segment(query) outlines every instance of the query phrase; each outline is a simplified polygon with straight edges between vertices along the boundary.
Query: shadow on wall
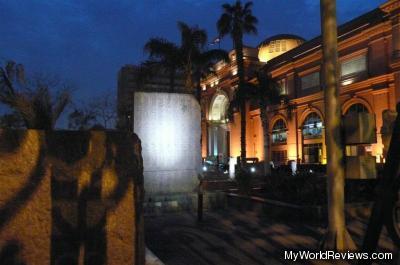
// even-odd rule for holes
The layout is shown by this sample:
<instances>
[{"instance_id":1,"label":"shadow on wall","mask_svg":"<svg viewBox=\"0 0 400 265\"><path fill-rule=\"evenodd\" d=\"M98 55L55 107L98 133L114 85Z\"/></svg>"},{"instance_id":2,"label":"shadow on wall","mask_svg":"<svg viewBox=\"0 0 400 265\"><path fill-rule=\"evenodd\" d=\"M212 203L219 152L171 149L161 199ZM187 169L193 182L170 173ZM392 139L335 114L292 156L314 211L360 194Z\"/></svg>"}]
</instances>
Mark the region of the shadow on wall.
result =
<instances>
[{"instance_id":1,"label":"shadow on wall","mask_svg":"<svg viewBox=\"0 0 400 265\"><path fill-rule=\"evenodd\" d=\"M10 253L8 262L3 264L66 264L70 265L79 264L93 265L110 264L144 264L143 219L142 221L143 174L140 141L137 136L119 132L88 131L84 132L49 132L29 130L27 131L0 131L0 249L2 259L4 253Z\"/></svg>"},{"instance_id":2,"label":"shadow on wall","mask_svg":"<svg viewBox=\"0 0 400 265\"><path fill-rule=\"evenodd\" d=\"M20 258L21 246L19 242L15 241L9 241L11 242L7 242L0 252L0 264L11 265L27 265L27 264L21 261Z\"/></svg>"}]
</instances>

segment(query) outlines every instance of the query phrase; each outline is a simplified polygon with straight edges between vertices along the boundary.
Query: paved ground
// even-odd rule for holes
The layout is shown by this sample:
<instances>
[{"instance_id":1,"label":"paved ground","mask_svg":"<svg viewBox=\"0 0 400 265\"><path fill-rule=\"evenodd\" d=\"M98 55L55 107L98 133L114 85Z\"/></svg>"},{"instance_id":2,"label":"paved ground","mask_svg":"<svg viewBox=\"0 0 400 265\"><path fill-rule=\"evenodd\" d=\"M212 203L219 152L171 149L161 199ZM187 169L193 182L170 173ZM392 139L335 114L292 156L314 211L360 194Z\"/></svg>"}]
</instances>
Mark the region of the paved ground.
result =
<instances>
[{"instance_id":1,"label":"paved ground","mask_svg":"<svg viewBox=\"0 0 400 265\"><path fill-rule=\"evenodd\" d=\"M146 217L145 221L146 235L146 245L167 265L252 265L295 264L331 264L319 262L309 262L295 263L284 260L284 250L316 250L324 232L323 227L310 226L297 223L282 223L257 216L253 213L230 210L221 210L223 211L205 213L203 223L196 222L196 215L189 213L170 214L154 217ZM359 245L364 233L365 222L358 220L352 220L349 224L349 230L354 240ZM381 251L390 251L395 253L395 261L376 263L379 264L400 264L397 262L399 250L395 248L386 236L382 236L380 243Z\"/></svg>"}]
</instances>

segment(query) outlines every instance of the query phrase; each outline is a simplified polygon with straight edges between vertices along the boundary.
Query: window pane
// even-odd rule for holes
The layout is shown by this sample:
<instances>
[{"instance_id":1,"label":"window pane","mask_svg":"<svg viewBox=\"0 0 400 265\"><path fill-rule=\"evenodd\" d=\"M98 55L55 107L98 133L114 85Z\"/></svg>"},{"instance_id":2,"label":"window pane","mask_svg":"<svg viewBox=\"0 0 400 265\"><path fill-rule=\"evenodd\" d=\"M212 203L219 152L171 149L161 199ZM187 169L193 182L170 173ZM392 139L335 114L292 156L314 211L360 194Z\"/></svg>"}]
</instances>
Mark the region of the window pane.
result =
<instances>
[{"instance_id":1,"label":"window pane","mask_svg":"<svg viewBox=\"0 0 400 265\"><path fill-rule=\"evenodd\" d=\"M304 139L320 138L322 135L322 131L323 125L321 120L319 116L315 113L310 113L312 114L308 115L303 125L303 135Z\"/></svg>"},{"instance_id":2,"label":"window pane","mask_svg":"<svg viewBox=\"0 0 400 265\"><path fill-rule=\"evenodd\" d=\"M364 105L360 103L358 103L351 105L351 107L347 110L346 114L359 113L369 113L368 109Z\"/></svg>"},{"instance_id":3,"label":"window pane","mask_svg":"<svg viewBox=\"0 0 400 265\"><path fill-rule=\"evenodd\" d=\"M272 135L272 142L275 143L286 143L287 139L287 135L286 131L282 131L280 132L273 132Z\"/></svg>"},{"instance_id":4,"label":"window pane","mask_svg":"<svg viewBox=\"0 0 400 265\"><path fill-rule=\"evenodd\" d=\"M283 51L286 51L286 40L282 40L281 43L281 48L282 46L281 50Z\"/></svg>"},{"instance_id":5,"label":"window pane","mask_svg":"<svg viewBox=\"0 0 400 265\"><path fill-rule=\"evenodd\" d=\"M341 67L341 75L342 77L345 76L361 72L366 71L367 67L367 62L366 57L367 56L364 55L360 56L350 60L342 62Z\"/></svg>"},{"instance_id":6,"label":"window pane","mask_svg":"<svg viewBox=\"0 0 400 265\"><path fill-rule=\"evenodd\" d=\"M321 163L322 159L322 144L305 144L303 147L304 164L305 163Z\"/></svg>"},{"instance_id":7,"label":"window pane","mask_svg":"<svg viewBox=\"0 0 400 265\"><path fill-rule=\"evenodd\" d=\"M274 52L275 46L275 41L271 41L269 47L269 51L270 53Z\"/></svg>"},{"instance_id":8,"label":"window pane","mask_svg":"<svg viewBox=\"0 0 400 265\"><path fill-rule=\"evenodd\" d=\"M272 132L272 142L275 143L286 143L287 139L287 130L286 125L282 119L278 119L280 120L276 121L273 127Z\"/></svg>"},{"instance_id":9,"label":"window pane","mask_svg":"<svg viewBox=\"0 0 400 265\"><path fill-rule=\"evenodd\" d=\"M277 40L275 46L275 52L279 52L280 50L280 40Z\"/></svg>"},{"instance_id":10,"label":"window pane","mask_svg":"<svg viewBox=\"0 0 400 265\"><path fill-rule=\"evenodd\" d=\"M306 89L315 87L319 86L320 82L320 77L319 72L314 72L314 73L304 76L301 79L301 86L303 90Z\"/></svg>"}]
</instances>

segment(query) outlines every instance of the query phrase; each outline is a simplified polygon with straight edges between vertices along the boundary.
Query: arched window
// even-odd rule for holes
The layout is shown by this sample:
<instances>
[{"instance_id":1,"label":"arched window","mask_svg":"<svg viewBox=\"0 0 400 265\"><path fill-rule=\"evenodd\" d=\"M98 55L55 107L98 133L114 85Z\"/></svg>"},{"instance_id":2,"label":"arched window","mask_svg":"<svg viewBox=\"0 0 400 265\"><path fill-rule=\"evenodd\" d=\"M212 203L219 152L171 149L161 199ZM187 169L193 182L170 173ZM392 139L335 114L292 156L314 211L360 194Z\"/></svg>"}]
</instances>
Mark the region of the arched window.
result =
<instances>
[{"instance_id":1,"label":"arched window","mask_svg":"<svg viewBox=\"0 0 400 265\"><path fill-rule=\"evenodd\" d=\"M287 130L285 122L284 123L283 119L278 119L275 123L272 129L272 142L275 143L286 143L287 139Z\"/></svg>"},{"instance_id":2,"label":"arched window","mask_svg":"<svg viewBox=\"0 0 400 265\"><path fill-rule=\"evenodd\" d=\"M345 114L347 115L348 114L366 113L370 113L369 112L367 108L364 104L358 103L354 103L356 104L351 105L348 109Z\"/></svg>"},{"instance_id":3,"label":"arched window","mask_svg":"<svg viewBox=\"0 0 400 265\"><path fill-rule=\"evenodd\" d=\"M303 124L303 137L306 139L314 138L318 138L322 136L322 131L323 125L321 119L317 113L313 112L308 115Z\"/></svg>"}]
</instances>

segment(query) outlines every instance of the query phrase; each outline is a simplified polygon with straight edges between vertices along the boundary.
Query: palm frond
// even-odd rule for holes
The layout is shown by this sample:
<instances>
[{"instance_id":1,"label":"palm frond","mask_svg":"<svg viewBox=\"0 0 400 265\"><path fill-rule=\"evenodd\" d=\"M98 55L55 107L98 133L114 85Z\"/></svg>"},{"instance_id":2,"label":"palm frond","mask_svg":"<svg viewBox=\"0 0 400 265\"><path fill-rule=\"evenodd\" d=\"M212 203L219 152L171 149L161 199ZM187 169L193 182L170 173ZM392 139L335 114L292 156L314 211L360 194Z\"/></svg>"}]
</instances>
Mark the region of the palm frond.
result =
<instances>
[{"instance_id":1,"label":"palm frond","mask_svg":"<svg viewBox=\"0 0 400 265\"><path fill-rule=\"evenodd\" d=\"M198 59L200 63L207 64L207 66L210 62L213 63L221 60L227 63L231 62L230 61L229 55L225 50L219 49L213 49L211 50L206 51L202 53L201 53Z\"/></svg>"},{"instance_id":2,"label":"palm frond","mask_svg":"<svg viewBox=\"0 0 400 265\"><path fill-rule=\"evenodd\" d=\"M179 49L175 44L165 39L159 38L152 38L145 44L144 48L145 52L149 53L150 57L153 58L157 58L159 59L173 56L173 54L177 53Z\"/></svg>"},{"instance_id":3,"label":"palm frond","mask_svg":"<svg viewBox=\"0 0 400 265\"><path fill-rule=\"evenodd\" d=\"M283 96L281 94L280 85L276 80L272 78L268 75L266 75L260 72L257 76L257 82L258 80L257 89L257 96L262 102L263 100L263 104L270 105L278 104L279 103L283 100Z\"/></svg>"},{"instance_id":4,"label":"palm frond","mask_svg":"<svg viewBox=\"0 0 400 265\"><path fill-rule=\"evenodd\" d=\"M233 18L231 14L225 13L224 12L217 22L217 29L219 33L220 36L223 37L230 33L233 29Z\"/></svg>"},{"instance_id":5,"label":"palm frond","mask_svg":"<svg viewBox=\"0 0 400 265\"><path fill-rule=\"evenodd\" d=\"M244 12L244 13L249 12L251 12L251 8L253 7L253 2L251 1L247 2L246 2L243 8Z\"/></svg>"},{"instance_id":6,"label":"palm frond","mask_svg":"<svg viewBox=\"0 0 400 265\"><path fill-rule=\"evenodd\" d=\"M21 64L17 64L16 67L16 78L19 83L24 84L25 84L26 80L25 77L25 73L24 66Z\"/></svg>"},{"instance_id":7,"label":"palm frond","mask_svg":"<svg viewBox=\"0 0 400 265\"><path fill-rule=\"evenodd\" d=\"M196 44L200 49L204 47L207 43L208 38L207 34L205 30L199 29L197 27L197 29L193 31L193 39Z\"/></svg>"},{"instance_id":8,"label":"palm frond","mask_svg":"<svg viewBox=\"0 0 400 265\"><path fill-rule=\"evenodd\" d=\"M186 33L191 31L191 29L189 25L184 22L180 21L177 22L178 28L180 30L181 34L182 32Z\"/></svg>"},{"instance_id":9,"label":"palm frond","mask_svg":"<svg viewBox=\"0 0 400 265\"><path fill-rule=\"evenodd\" d=\"M257 34L257 30L256 26L258 22L257 18L253 16L249 15L245 17L243 25L243 31L244 33Z\"/></svg>"},{"instance_id":10,"label":"palm frond","mask_svg":"<svg viewBox=\"0 0 400 265\"><path fill-rule=\"evenodd\" d=\"M5 71L6 73L8 78L11 82L14 81L16 72L16 66L15 68L16 63L13 61L8 61L5 67Z\"/></svg>"},{"instance_id":11,"label":"palm frond","mask_svg":"<svg viewBox=\"0 0 400 265\"><path fill-rule=\"evenodd\" d=\"M197 26L193 26L191 27L185 23L183 22L178 22L178 27L180 31L181 35L181 49L185 51L185 53L189 53L193 51L197 51L203 48L207 43L207 38L208 40L207 34L205 30L201 29Z\"/></svg>"},{"instance_id":12,"label":"palm frond","mask_svg":"<svg viewBox=\"0 0 400 265\"><path fill-rule=\"evenodd\" d=\"M224 36L228 34L231 34L233 38L238 38L238 36L242 36L243 33L257 34L257 30L256 26L258 22L257 17L253 16L252 12L253 2L250 1L242 5L241 1L237 1L234 5L225 4L222 6L224 11L217 23L217 29L221 36Z\"/></svg>"},{"instance_id":13,"label":"palm frond","mask_svg":"<svg viewBox=\"0 0 400 265\"><path fill-rule=\"evenodd\" d=\"M224 11L224 12L228 13L232 13L234 6L235 5L231 5L227 3L226 3L222 5L222 7Z\"/></svg>"}]
</instances>

